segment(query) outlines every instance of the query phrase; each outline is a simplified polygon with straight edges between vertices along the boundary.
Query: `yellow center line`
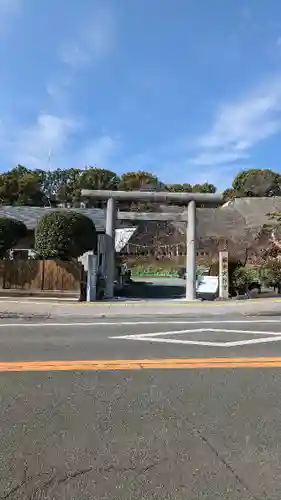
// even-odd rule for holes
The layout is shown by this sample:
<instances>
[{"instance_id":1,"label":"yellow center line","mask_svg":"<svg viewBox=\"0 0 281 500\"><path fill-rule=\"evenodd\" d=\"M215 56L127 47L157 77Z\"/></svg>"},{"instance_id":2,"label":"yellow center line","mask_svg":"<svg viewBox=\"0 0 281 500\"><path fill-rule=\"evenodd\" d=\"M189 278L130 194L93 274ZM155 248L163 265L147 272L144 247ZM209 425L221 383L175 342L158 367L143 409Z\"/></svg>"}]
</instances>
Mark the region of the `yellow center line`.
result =
<instances>
[{"instance_id":1,"label":"yellow center line","mask_svg":"<svg viewBox=\"0 0 281 500\"><path fill-rule=\"evenodd\" d=\"M131 370L154 369L219 369L248 368L281 368L281 357L256 357L248 358L186 358L164 359L106 360L75 360L65 361L61 360L51 361L27 361L5 362L0 362L0 373L15 372L30 372L61 371L114 371Z\"/></svg>"}]
</instances>

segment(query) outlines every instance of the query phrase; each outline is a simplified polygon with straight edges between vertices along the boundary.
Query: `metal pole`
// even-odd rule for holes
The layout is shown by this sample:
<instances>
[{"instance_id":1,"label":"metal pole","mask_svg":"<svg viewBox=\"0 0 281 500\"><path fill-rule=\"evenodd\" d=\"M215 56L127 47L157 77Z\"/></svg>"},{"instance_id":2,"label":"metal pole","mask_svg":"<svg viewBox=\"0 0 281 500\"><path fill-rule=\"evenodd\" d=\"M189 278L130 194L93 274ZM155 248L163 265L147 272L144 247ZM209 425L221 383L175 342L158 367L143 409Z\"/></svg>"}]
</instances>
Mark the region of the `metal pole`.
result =
<instances>
[{"instance_id":1,"label":"metal pole","mask_svg":"<svg viewBox=\"0 0 281 500\"><path fill-rule=\"evenodd\" d=\"M92 302L96 300L96 295L97 273L97 265L98 257L91 252L88 252L87 257L87 285L86 298L87 302Z\"/></svg>"},{"instance_id":2,"label":"metal pole","mask_svg":"<svg viewBox=\"0 0 281 500\"><path fill-rule=\"evenodd\" d=\"M114 297L114 289L115 267L115 237L116 215L116 203L114 199L110 198L107 203L106 220L105 245L105 249L106 271L105 298L110 299Z\"/></svg>"},{"instance_id":3,"label":"metal pole","mask_svg":"<svg viewBox=\"0 0 281 500\"><path fill-rule=\"evenodd\" d=\"M187 271L186 280L186 299L191 301L196 299L196 201L190 201L188 205L188 219L186 235L187 236L186 247L186 273Z\"/></svg>"}]
</instances>

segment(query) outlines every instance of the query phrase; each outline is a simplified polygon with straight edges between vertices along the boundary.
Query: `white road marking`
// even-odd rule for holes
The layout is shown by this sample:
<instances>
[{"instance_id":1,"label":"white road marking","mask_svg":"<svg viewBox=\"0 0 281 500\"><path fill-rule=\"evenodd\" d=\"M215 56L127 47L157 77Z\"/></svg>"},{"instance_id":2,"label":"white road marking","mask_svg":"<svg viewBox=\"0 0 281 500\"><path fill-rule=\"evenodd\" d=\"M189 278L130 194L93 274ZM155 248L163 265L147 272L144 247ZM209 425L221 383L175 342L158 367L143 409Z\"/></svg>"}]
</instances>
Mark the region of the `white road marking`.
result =
<instances>
[{"instance_id":1,"label":"white road marking","mask_svg":"<svg viewBox=\"0 0 281 500\"><path fill-rule=\"evenodd\" d=\"M241 346L253 344L259 344L272 342L276 342L281 340L281 336L277 337L267 337L259 339L254 339L235 342L225 342L227 343L219 342L197 341L182 340L174 339L164 339L152 337L145 337L145 338L141 336L137 337L135 336L132 340L146 341L151 342L159 343L178 344L195 345L200 346L219 347L228 348L237 346Z\"/></svg>"},{"instance_id":2,"label":"white road marking","mask_svg":"<svg viewBox=\"0 0 281 500\"><path fill-rule=\"evenodd\" d=\"M223 347L227 348L255 344L259 344L279 341L281 338L280 332L275 332L243 330L239 330L216 328L199 328L201 329L181 330L137 334L118 336L111 336L110 339L117 339L141 341L160 343L175 344L190 345L216 347ZM227 334L231 333L249 335L266 335L266 337L237 341L216 342L208 341L182 340L171 338L160 338L170 335L179 335L189 333L196 334L204 332Z\"/></svg>"},{"instance_id":3,"label":"white road marking","mask_svg":"<svg viewBox=\"0 0 281 500\"><path fill-rule=\"evenodd\" d=\"M147 333L133 334L118 336L112 336L108 338L115 339L130 339L142 337L150 337L148 338L154 337L172 335L178 335L188 333L200 333L204 332L225 333L246 334L261 335L280 336L281 332L263 331L239 330L226 329L218 328L202 328L196 329L179 330L159 332Z\"/></svg>"},{"instance_id":4,"label":"white road marking","mask_svg":"<svg viewBox=\"0 0 281 500\"><path fill-rule=\"evenodd\" d=\"M55 322L41 322L33 323L35 322L23 323L20 322L16 323L1 323L0 319L0 328L3 327L74 327L81 326L85 327L102 326L124 326L161 325L165 324L176 325L186 325L231 324L255 324L266 323L281 324L281 320L270 319L250 320L205 320L199 321L177 320L171 320L167 321L163 320L153 321L120 321L108 322L104 321L100 322L69 322L65 323Z\"/></svg>"},{"instance_id":5,"label":"white road marking","mask_svg":"<svg viewBox=\"0 0 281 500\"><path fill-rule=\"evenodd\" d=\"M119 336L112 336L108 338L115 339L133 339L135 336L136 338L143 337L153 337L169 335L173 335L189 333L200 333L208 331L205 329L193 329L191 330L187 329L189 330L180 330L159 332L147 333L132 334Z\"/></svg>"}]
</instances>

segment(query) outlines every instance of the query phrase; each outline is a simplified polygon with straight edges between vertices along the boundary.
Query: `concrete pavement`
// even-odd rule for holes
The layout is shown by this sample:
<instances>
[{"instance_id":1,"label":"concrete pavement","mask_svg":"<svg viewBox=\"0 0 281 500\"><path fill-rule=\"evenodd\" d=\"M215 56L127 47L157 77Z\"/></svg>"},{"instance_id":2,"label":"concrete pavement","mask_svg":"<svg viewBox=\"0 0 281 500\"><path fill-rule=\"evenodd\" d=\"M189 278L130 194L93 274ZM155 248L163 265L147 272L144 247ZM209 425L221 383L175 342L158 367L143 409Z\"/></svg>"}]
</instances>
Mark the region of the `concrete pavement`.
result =
<instances>
[{"instance_id":1,"label":"concrete pavement","mask_svg":"<svg viewBox=\"0 0 281 500\"><path fill-rule=\"evenodd\" d=\"M281 317L244 318L233 315L226 318L210 317L190 319L167 316L162 318L120 318L79 322L63 320L18 320L8 319L0 321L0 433L0 499L17 500L81 500L149 500L153 499L166 500L279 500L281 476L280 458ZM58 373L50 367L50 362L63 363L89 360L104 361L112 360L117 363L115 369L88 371L86 366ZM187 370L164 364L171 360L188 359L194 363L194 368ZM141 366L136 370L132 369L132 362L159 360L158 369ZM45 371L30 372L30 363L45 362ZM21 365L22 372L8 373L8 363ZM200 365L202 359L213 360L213 368ZM229 367L216 366L215 362L223 358ZM279 365L265 364L272 359L279 359ZM120 363L123 359L131 362L125 369ZM264 360L262 365L255 366L257 358ZM238 360L244 359L244 365L239 365Z\"/></svg>"}]
</instances>

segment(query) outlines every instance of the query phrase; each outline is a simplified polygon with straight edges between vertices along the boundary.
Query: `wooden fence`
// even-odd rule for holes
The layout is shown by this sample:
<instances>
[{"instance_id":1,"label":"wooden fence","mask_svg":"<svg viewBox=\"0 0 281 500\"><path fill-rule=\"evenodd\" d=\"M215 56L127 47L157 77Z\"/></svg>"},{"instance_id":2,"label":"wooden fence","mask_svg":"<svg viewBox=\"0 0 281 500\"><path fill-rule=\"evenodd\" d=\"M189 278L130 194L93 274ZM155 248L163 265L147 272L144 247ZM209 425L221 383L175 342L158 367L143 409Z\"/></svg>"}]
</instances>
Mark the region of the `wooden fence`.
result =
<instances>
[{"instance_id":1,"label":"wooden fence","mask_svg":"<svg viewBox=\"0 0 281 500\"><path fill-rule=\"evenodd\" d=\"M23 290L33 292L39 291L66 292L76 292L80 294L81 284L85 282L85 274L83 266L78 262L55 261L49 260L0 260L0 289L19 290Z\"/></svg>"}]
</instances>

